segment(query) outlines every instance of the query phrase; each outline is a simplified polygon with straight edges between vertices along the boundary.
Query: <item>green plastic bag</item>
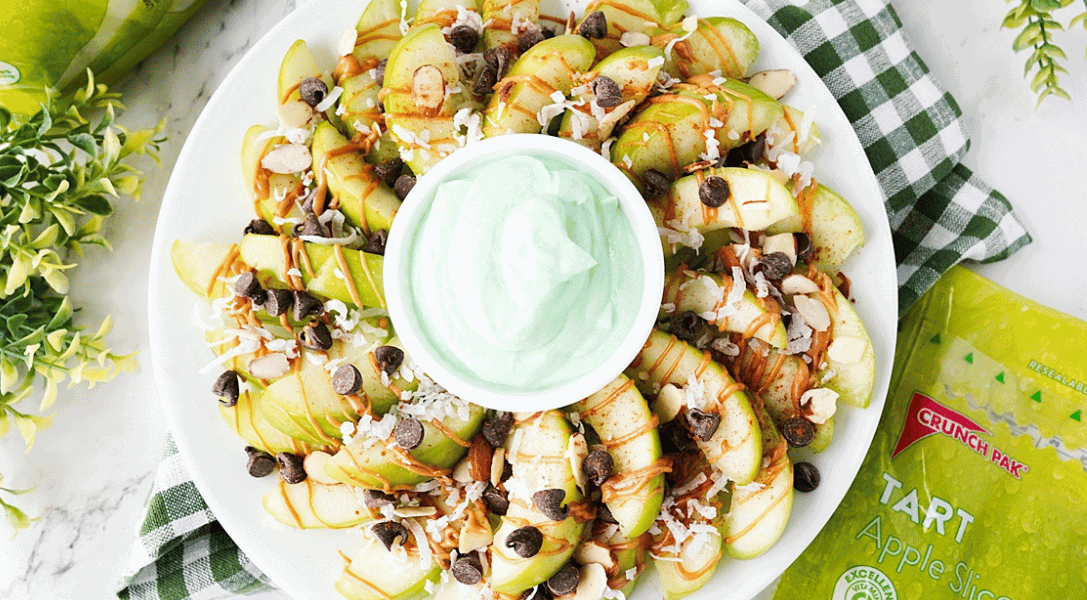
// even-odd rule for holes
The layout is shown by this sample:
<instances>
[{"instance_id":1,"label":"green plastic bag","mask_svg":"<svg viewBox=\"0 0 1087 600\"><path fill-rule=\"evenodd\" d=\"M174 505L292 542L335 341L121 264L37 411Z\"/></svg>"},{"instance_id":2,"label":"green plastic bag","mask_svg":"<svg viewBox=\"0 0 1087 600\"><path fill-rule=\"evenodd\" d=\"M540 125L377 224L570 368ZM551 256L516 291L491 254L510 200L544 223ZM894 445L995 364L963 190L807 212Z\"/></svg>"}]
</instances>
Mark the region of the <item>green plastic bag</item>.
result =
<instances>
[{"instance_id":1,"label":"green plastic bag","mask_svg":"<svg viewBox=\"0 0 1087 600\"><path fill-rule=\"evenodd\" d=\"M47 87L66 90L81 83L88 67L94 71L96 82L110 84L163 44L204 4L207 0L6 0L0 15L0 105L12 112L30 115L38 111L45 95L43 90Z\"/></svg>"},{"instance_id":2,"label":"green plastic bag","mask_svg":"<svg viewBox=\"0 0 1087 600\"><path fill-rule=\"evenodd\" d=\"M1018 296L958 266L943 277L903 318L888 401L871 450L844 501L813 543L783 576L774 600L902 600L955 598L977 600L1087 599L1087 324Z\"/></svg>"}]
</instances>

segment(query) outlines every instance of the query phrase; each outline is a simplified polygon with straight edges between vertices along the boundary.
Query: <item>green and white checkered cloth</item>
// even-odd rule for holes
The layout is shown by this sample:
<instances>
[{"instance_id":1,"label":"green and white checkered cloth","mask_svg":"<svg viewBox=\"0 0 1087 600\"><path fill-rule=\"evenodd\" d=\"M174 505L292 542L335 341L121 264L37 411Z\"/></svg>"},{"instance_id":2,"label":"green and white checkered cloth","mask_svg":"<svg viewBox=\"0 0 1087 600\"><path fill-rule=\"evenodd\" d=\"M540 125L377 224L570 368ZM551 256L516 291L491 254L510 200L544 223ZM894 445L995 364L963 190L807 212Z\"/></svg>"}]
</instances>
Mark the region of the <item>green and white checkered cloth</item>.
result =
<instances>
[{"instance_id":1,"label":"green and white checkered cloth","mask_svg":"<svg viewBox=\"0 0 1087 600\"><path fill-rule=\"evenodd\" d=\"M1004 259L1031 240L1004 197L973 175L960 161L969 145L955 100L935 83L923 62L909 46L895 11L885 0L744 0L747 6L764 18L802 53L840 103L858 135L884 193L898 266L900 313L924 293L940 275L962 259L986 262ZM185 472L171 439L150 498L148 513L132 555L132 570L118 596L133 600L196 599L207 600L269 589L267 579L253 566L222 529Z\"/></svg>"}]
</instances>

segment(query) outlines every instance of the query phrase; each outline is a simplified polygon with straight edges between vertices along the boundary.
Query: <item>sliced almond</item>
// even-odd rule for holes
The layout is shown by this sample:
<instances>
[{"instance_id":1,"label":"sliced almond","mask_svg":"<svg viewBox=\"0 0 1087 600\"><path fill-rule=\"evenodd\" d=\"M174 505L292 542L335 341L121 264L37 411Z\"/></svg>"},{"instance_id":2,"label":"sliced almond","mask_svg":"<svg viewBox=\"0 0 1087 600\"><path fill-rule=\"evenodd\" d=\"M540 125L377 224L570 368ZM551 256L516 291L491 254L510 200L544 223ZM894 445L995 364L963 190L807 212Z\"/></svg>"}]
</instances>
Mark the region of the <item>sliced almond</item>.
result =
<instances>
[{"instance_id":1,"label":"sliced almond","mask_svg":"<svg viewBox=\"0 0 1087 600\"><path fill-rule=\"evenodd\" d=\"M796 239L792 233L783 233L775 235L769 235L765 238L762 249L764 255L774 252L780 252L788 256L791 262L795 264L797 259L796 252Z\"/></svg>"},{"instance_id":2,"label":"sliced almond","mask_svg":"<svg viewBox=\"0 0 1087 600\"><path fill-rule=\"evenodd\" d=\"M654 406L654 411L660 419L662 423L669 422L675 418L686 403L686 393L678 387L668 382L661 388Z\"/></svg>"},{"instance_id":3,"label":"sliced almond","mask_svg":"<svg viewBox=\"0 0 1087 600\"><path fill-rule=\"evenodd\" d=\"M322 451L316 451L309 454L304 458L303 467L306 472L308 478L314 482L329 485L334 485L340 483L328 476L325 470L325 467L332 455Z\"/></svg>"},{"instance_id":4,"label":"sliced almond","mask_svg":"<svg viewBox=\"0 0 1087 600\"><path fill-rule=\"evenodd\" d=\"M290 363L285 354L281 353L272 353L254 359L250 361L247 367L250 375L259 379L270 380L278 379L290 371Z\"/></svg>"},{"instance_id":5,"label":"sliced almond","mask_svg":"<svg viewBox=\"0 0 1087 600\"><path fill-rule=\"evenodd\" d=\"M651 43L650 37L645 33L634 31L625 31L620 38L620 44L626 47L645 46Z\"/></svg>"},{"instance_id":6,"label":"sliced almond","mask_svg":"<svg viewBox=\"0 0 1087 600\"><path fill-rule=\"evenodd\" d=\"M437 509L433 506L420 506L418 507L397 507L393 509L393 514L398 517L405 518L426 517L435 515L437 513Z\"/></svg>"},{"instance_id":7,"label":"sliced almond","mask_svg":"<svg viewBox=\"0 0 1087 600\"><path fill-rule=\"evenodd\" d=\"M490 474L490 483L496 488L501 482L501 478L504 471L505 461L505 448L497 448L494 452L492 458Z\"/></svg>"},{"instance_id":8,"label":"sliced almond","mask_svg":"<svg viewBox=\"0 0 1087 600\"><path fill-rule=\"evenodd\" d=\"M793 301L795 306L808 325L814 329L821 332L825 331L829 328L831 321L826 308L820 300L804 295L795 295Z\"/></svg>"},{"instance_id":9,"label":"sliced almond","mask_svg":"<svg viewBox=\"0 0 1087 600\"><path fill-rule=\"evenodd\" d=\"M310 167L312 160L309 147L302 144L284 144L276 147L262 157L261 162L262 167L274 173L289 174L303 171Z\"/></svg>"},{"instance_id":10,"label":"sliced almond","mask_svg":"<svg viewBox=\"0 0 1087 600\"><path fill-rule=\"evenodd\" d=\"M468 454L469 470L472 480L479 481L486 481L491 477L492 463L492 448L483 435L478 435L473 438Z\"/></svg>"},{"instance_id":11,"label":"sliced almond","mask_svg":"<svg viewBox=\"0 0 1087 600\"><path fill-rule=\"evenodd\" d=\"M428 117L433 117L438 114L445 100L446 85L443 74L436 66L427 64L419 67L414 73L412 81L412 95L415 105Z\"/></svg>"},{"instance_id":12,"label":"sliced almond","mask_svg":"<svg viewBox=\"0 0 1087 600\"><path fill-rule=\"evenodd\" d=\"M358 39L358 31L353 27L346 27L342 33L338 41L337 47L338 55L342 57L352 53Z\"/></svg>"},{"instance_id":13,"label":"sliced almond","mask_svg":"<svg viewBox=\"0 0 1087 600\"><path fill-rule=\"evenodd\" d=\"M470 460L466 457L455 466L451 474L452 479L460 483L470 483L475 480L471 477L470 466Z\"/></svg>"},{"instance_id":14,"label":"sliced almond","mask_svg":"<svg viewBox=\"0 0 1087 600\"><path fill-rule=\"evenodd\" d=\"M839 396L837 392L827 388L814 388L806 391L802 394L799 403L800 407L811 422L818 424L823 424L836 413L836 402Z\"/></svg>"},{"instance_id":15,"label":"sliced almond","mask_svg":"<svg viewBox=\"0 0 1087 600\"><path fill-rule=\"evenodd\" d=\"M753 74L748 81L749 85L756 88L775 99L780 99L786 95L795 85L797 80L796 76L789 69L776 69L763 71Z\"/></svg>"},{"instance_id":16,"label":"sliced almond","mask_svg":"<svg viewBox=\"0 0 1087 600\"><path fill-rule=\"evenodd\" d=\"M855 364L860 362L868 345L867 341L863 339L849 336L836 337L832 340L827 352L827 356L831 361L843 364Z\"/></svg>"},{"instance_id":17,"label":"sliced almond","mask_svg":"<svg viewBox=\"0 0 1087 600\"><path fill-rule=\"evenodd\" d=\"M792 274L783 279L781 286L781 291L785 294L789 295L796 294L808 294L817 293L819 289L818 285L813 281L803 275L797 274Z\"/></svg>"},{"instance_id":18,"label":"sliced almond","mask_svg":"<svg viewBox=\"0 0 1087 600\"><path fill-rule=\"evenodd\" d=\"M586 481L582 469L584 461L588 454L588 445L583 434L579 433L574 433L570 438L567 451L567 456L577 487L584 491L586 490Z\"/></svg>"},{"instance_id":19,"label":"sliced almond","mask_svg":"<svg viewBox=\"0 0 1087 600\"><path fill-rule=\"evenodd\" d=\"M488 547L493 541L493 532L489 526L481 526L472 519L467 519L463 528L461 529L458 540L458 550L461 555Z\"/></svg>"},{"instance_id":20,"label":"sliced almond","mask_svg":"<svg viewBox=\"0 0 1087 600\"><path fill-rule=\"evenodd\" d=\"M569 600L598 600L603 597L608 588L608 577L604 567L596 563L590 563L581 567L579 582L574 594L569 597Z\"/></svg>"},{"instance_id":21,"label":"sliced almond","mask_svg":"<svg viewBox=\"0 0 1087 600\"><path fill-rule=\"evenodd\" d=\"M615 553L608 547L594 540L587 540L579 544L573 555L573 560L583 565L594 564L598 564L604 567L605 571L610 573L618 567L618 562Z\"/></svg>"},{"instance_id":22,"label":"sliced almond","mask_svg":"<svg viewBox=\"0 0 1087 600\"><path fill-rule=\"evenodd\" d=\"M620 121L630 113L636 104L635 100L629 100L616 106L601 119L598 128L597 139L606 139L611 136L613 129L618 125Z\"/></svg>"},{"instance_id":23,"label":"sliced almond","mask_svg":"<svg viewBox=\"0 0 1087 600\"><path fill-rule=\"evenodd\" d=\"M277 114L281 126L286 128L293 129L303 128L309 123L313 116L314 112L313 108L305 102L300 100L291 100L278 107Z\"/></svg>"}]
</instances>

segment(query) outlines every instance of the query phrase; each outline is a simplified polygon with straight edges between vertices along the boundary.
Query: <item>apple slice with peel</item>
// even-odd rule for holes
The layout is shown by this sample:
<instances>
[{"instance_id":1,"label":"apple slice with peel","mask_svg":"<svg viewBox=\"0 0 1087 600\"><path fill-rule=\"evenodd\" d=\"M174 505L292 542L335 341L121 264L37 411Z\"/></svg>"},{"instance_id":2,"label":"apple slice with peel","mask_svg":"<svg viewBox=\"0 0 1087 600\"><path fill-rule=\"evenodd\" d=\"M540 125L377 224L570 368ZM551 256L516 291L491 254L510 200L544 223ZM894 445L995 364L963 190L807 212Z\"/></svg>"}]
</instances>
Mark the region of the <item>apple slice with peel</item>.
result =
<instances>
[{"instance_id":1,"label":"apple slice with peel","mask_svg":"<svg viewBox=\"0 0 1087 600\"><path fill-rule=\"evenodd\" d=\"M788 336L775 304L756 297L746 286L746 282L737 282L745 287L743 294L729 309L726 305L732 285L737 284L731 276L692 271L681 267L666 277L663 298L663 303L675 305L674 315L690 310L701 316L720 330L741 333L745 336L765 341L775 347L784 348L788 342Z\"/></svg>"},{"instance_id":2,"label":"apple slice with peel","mask_svg":"<svg viewBox=\"0 0 1087 600\"><path fill-rule=\"evenodd\" d=\"M643 348L626 372L627 376L658 390L667 383L682 388L692 381L702 388L700 402L705 410L715 412L720 416L719 426L707 442L696 438L699 447L710 464L741 486L753 480L759 468L762 455L762 444L758 422L749 397L741 384L737 384L710 356L669 334L654 330Z\"/></svg>"},{"instance_id":3,"label":"apple slice with peel","mask_svg":"<svg viewBox=\"0 0 1087 600\"><path fill-rule=\"evenodd\" d=\"M329 192L338 198L338 207L350 224L361 228L366 232L390 229L392 221L401 203L395 192L373 175L373 167L365 162L362 154L352 149L352 144L328 122L318 124L313 134L312 149L313 171L325 175Z\"/></svg>"},{"instance_id":4,"label":"apple slice with peel","mask_svg":"<svg viewBox=\"0 0 1087 600\"><path fill-rule=\"evenodd\" d=\"M763 171L741 168L724 167L704 169L675 181L665 198L649 202L660 206L658 213L661 219L658 226L667 227L670 222L675 221L704 232L737 227L752 231L762 230L785 219L800 218L800 206L789 190L771 175ZM727 183L729 192L728 200L721 206L715 209L707 207L700 199L699 188L708 177L719 177Z\"/></svg>"},{"instance_id":5,"label":"apple slice with peel","mask_svg":"<svg viewBox=\"0 0 1087 600\"><path fill-rule=\"evenodd\" d=\"M430 595L426 590L427 581L437 583L441 575L441 566L431 557L424 558L417 549L417 543L413 543L410 549L402 549L397 545L390 551L368 531L365 530L365 540L362 546L348 563L335 584L336 590L349 600L415 600Z\"/></svg>"},{"instance_id":6,"label":"apple slice with peel","mask_svg":"<svg viewBox=\"0 0 1087 600\"><path fill-rule=\"evenodd\" d=\"M173 267L180 280L190 289L200 297L207 300L223 297L230 292L224 282L218 280L227 257L235 248L234 244L207 242L195 242L177 239L172 243L170 255Z\"/></svg>"},{"instance_id":7,"label":"apple slice with peel","mask_svg":"<svg viewBox=\"0 0 1087 600\"><path fill-rule=\"evenodd\" d=\"M620 41L623 33L628 32L649 34L655 27L667 28L681 19L688 7L687 0L625 0L618 2L611 0L592 0L586 7L583 14L588 15L599 10L603 13L608 27L605 38L591 40L596 48L597 59L601 61L612 53L618 51L624 47Z\"/></svg>"},{"instance_id":8,"label":"apple slice with peel","mask_svg":"<svg viewBox=\"0 0 1087 600\"><path fill-rule=\"evenodd\" d=\"M849 203L839 195L822 184L818 184L814 192L808 187L797 196L801 211L767 227L765 232L770 235L786 232L796 232L805 231L802 213L810 214L810 231L807 231L811 239L813 247L812 258L820 269L826 271L837 271L854 250L864 244L865 238L864 228L859 216Z\"/></svg>"},{"instance_id":9,"label":"apple slice with peel","mask_svg":"<svg viewBox=\"0 0 1087 600\"><path fill-rule=\"evenodd\" d=\"M534 504L532 495L542 490L559 489L565 493L561 506L580 501L583 496L577 487L567 454L571 431L563 413L553 410L539 413L516 413L514 426L505 444L507 456L512 466L513 475L506 483L510 504L506 515L502 516L491 546L491 587L495 592L515 596L548 579L567 563L581 538L585 526L571 514L562 520L554 520L545 514ZM506 545L511 532L526 526L536 527L543 536L542 546L534 556L523 558Z\"/></svg>"},{"instance_id":10,"label":"apple slice with peel","mask_svg":"<svg viewBox=\"0 0 1087 600\"><path fill-rule=\"evenodd\" d=\"M821 143L821 134L817 124L813 121L808 123L805 132L805 123L806 115L800 110L788 105L783 104L783 116L766 130L766 143L768 148L776 148L780 150L803 156Z\"/></svg>"},{"instance_id":11,"label":"apple slice with peel","mask_svg":"<svg viewBox=\"0 0 1087 600\"><path fill-rule=\"evenodd\" d=\"M615 474L601 486L604 502L618 523L623 536L635 539L651 527L659 511L664 491L664 474L661 468L661 446L654 415L631 379L620 374L616 379L584 400L568 408L579 413L581 420L593 427L615 462Z\"/></svg>"},{"instance_id":12,"label":"apple slice with peel","mask_svg":"<svg viewBox=\"0 0 1087 600\"><path fill-rule=\"evenodd\" d=\"M353 54L360 64L365 64L371 58L384 59L388 57L393 47L402 36L400 28L401 18L401 5L399 0L371 0L367 5L355 27L357 34Z\"/></svg>"},{"instance_id":13,"label":"apple slice with peel","mask_svg":"<svg viewBox=\"0 0 1087 600\"><path fill-rule=\"evenodd\" d=\"M328 485L314 482L308 479L296 484L288 484L280 479L276 487L263 497L263 508L278 521L292 527L304 529L322 528L337 529L353 527L370 520L371 516L368 509L360 503L353 488L342 484Z\"/></svg>"},{"instance_id":14,"label":"apple slice with peel","mask_svg":"<svg viewBox=\"0 0 1087 600\"><path fill-rule=\"evenodd\" d=\"M274 456L281 452L286 452L302 455L307 454L315 448L285 434L274 427L264 418L259 408L262 401L263 389L243 390L237 402L233 407L219 406L220 413L227 425L250 446Z\"/></svg>"},{"instance_id":15,"label":"apple slice with peel","mask_svg":"<svg viewBox=\"0 0 1087 600\"><path fill-rule=\"evenodd\" d=\"M438 427L427 420L422 420L423 432L422 442L414 449L404 450L396 443L394 435L380 441L363 435L357 436L351 443L341 447L326 464L325 471L331 478L346 484L363 488L388 490L397 486L411 486L431 479L440 474L446 474L467 452L467 448L458 442L471 440L481 426L487 411L478 405L467 403L468 412L466 420L456 415L446 417ZM452 433L457 439L450 438L446 430Z\"/></svg>"},{"instance_id":16,"label":"apple slice with peel","mask_svg":"<svg viewBox=\"0 0 1087 600\"><path fill-rule=\"evenodd\" d=\"M540 0L482 0L481 17L484 24L482 39L484 48L489 49L501 45L507 46L514 55L518 50L518 36L512 32L512 27L515 22L524 22L537 23L539 16Z\"/></svg>"},{"instance_id":17,"label":"apple slice with peel","mask_svg":"<svg viewBox=\"0 0 1087 600\"><path fill-rule=\"evenodd\" d=\"M599 521L594 524L594 533L592 538L610 550L615 555L617 566L613 573L609 573L608 587L618 590L628 597L633 590L640 574L644 571L645 559L652 538L647 532L635 538L628 538L616 527L610 527ZM628 575L631 569L636 569L632 578Z\"/></svg>"},{"instance_id":18,"label":"apple slice with peel","mask_svg":"<svg viewBox=\"0 0 1087 600\"><path fill-rule=\"evenodd\" d=\"M678 600L701 589L712 577L720 561L723 557L721 538L719 534L707 534L710 540L700 543L693 538L689 538L682 543L679 552L663 552L651 555L667 600Z\"/></svg>"},{"instance_id":19,"label":"apple slice with peel","mask_svg":"<svg viewBox=\"0 0 1087 600\"><path fill-rule=\"evenodd\" d=\"M458 17L458 8L471 12L480 13L480 0L420 0L412 23L413 27L434 23L443 28L451 27Z\"/></svg>"},{"instance_id":20,"label":"apple slice with peel","mask_svg":"<svg viewBox=\"0 0 1087 600\"><path fill-rule=\"evenodd\" d=\"M349 306L364 307L385 307L383 284L383 256L337 246L304 242L299 245L297 265L302 283L307 291L325 298L340 300ZM260 279L265 282L271 280L287 285L288 271L291 267L290 249L281 237L250 234L243 237L239 245L240 258L243 262L256 270Z\"/></svg>"},{"instance_id":21,"label":"apple slice with peel","mask_svg":"<svg viewBox=\"0 0 1087 600\"><path fill-rule=\"evenodd\" d=\"M289 48L282 60L277 80L277 103L281 104L301 98L299 87L301 81L309 77L314 77L322 80L331 91L333 82L317 64L312 54L304 40L296 40Z\"/></svg>"},{"instance_id":22,"label":"apple slice with peel","mask_svg":"<svg viewBox=\"0 0 1087 600\"><path fill-rule=\"evenodd\" d=\"M740 21L725 16L696 19L695 28L691 33L684 29L685 22L677 23L666 29L649 31L654 45L663 49L674 40L681 38L669 53L664 66L664 71L674 78L686 80L693 76L716 72L726 77L739 79L745 76L748 68L755 59L759 50L759 41L753 32Z\"/></svg>"},{"instance_id":23,"label":"apple slice with peel","mask_svg":"<svg viewBox=\"0 0 1087 600\"><path fill-rule=\"evenodd\" d=\"M561 35L543 41L533 46L520 57L497 84L484 112L482 132L485 137L493 137L510 133L540 133L544 126L537 118L542 108L555 102L551 95L558 93L565 100L574 84L575 75L590 70L596 51L587 39L578 35Z\"/></svg>"},{"instance_id":24,"label":"apple slice with peel","mask_svg":"<svg viewBox=\"0 0 1087 600\"><path fill-rule=\"evenodd\" d=\"M820 296L826 306L832 322L832 330L830 350L827 354L826 366L819 372L820 381L827 377L822 386L838 392L840 400L852 406L866 408L870 403L875 377L875 353L867 330L848 299L830 282L828 277L820 284L824 292ZM840 356L834 351L835 344L849 345L853 350ZM827 297L833 298L833 302L825 302Z\"/></svg>"}]
</instances>

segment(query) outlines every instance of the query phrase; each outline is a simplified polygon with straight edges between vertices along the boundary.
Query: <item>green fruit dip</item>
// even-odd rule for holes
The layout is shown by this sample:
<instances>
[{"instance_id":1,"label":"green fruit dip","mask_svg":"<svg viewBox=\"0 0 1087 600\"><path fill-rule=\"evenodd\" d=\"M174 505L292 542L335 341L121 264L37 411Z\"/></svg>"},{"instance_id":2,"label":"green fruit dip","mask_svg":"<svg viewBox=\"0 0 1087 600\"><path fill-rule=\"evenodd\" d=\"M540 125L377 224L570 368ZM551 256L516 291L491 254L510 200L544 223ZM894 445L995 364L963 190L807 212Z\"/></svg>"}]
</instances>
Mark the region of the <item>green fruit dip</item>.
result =
<instances>
[{"instance_id":1,"label":"green fruit dip","mask_svg":"<svg viewBox=\"0 0 1087 600\"><path fill-rule=\"evenodd\" d=\"M432 202L421 217L414 242L405 259L409 281L407 302L428 342L459 376L485 388L514 392L532 392L556 387L585 375L606 360L632 329L643 293L644 267L631 222L623 211L618 198L588 174L555 159L516 155L477 165L436 186Z\"/></svg>"}]
</instances>

